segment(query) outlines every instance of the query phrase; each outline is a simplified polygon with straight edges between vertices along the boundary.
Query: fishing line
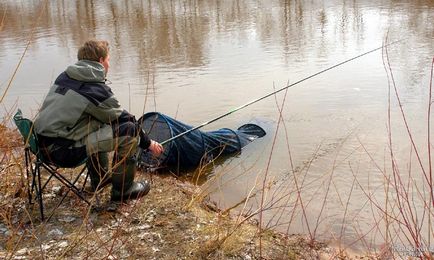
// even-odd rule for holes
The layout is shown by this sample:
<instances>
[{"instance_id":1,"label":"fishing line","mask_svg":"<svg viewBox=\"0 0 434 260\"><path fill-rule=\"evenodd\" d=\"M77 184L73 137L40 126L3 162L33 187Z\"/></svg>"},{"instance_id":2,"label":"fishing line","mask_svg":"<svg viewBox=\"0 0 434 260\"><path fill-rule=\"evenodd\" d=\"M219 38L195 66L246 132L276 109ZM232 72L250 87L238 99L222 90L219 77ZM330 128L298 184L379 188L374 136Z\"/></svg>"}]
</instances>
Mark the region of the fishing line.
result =
<instances>
[{"instance_id":1,"label":"fishing line","mask_svg":"<svg viewBox=\"0 0 434 260\"><path fill-rule=\"evenodd\" d=\"M286 89L290 88L303 82L314 77L344 64L354 60L383 48L399 42L404 39L401 39L376 48L368 51L346 60L329 67L297 81L279 89L259 98L258 98L238 107L199 125L179 134L168 139L160 143L162 145L166 144L193 131L197 130L220 119L240 110L246 107L262 100L282 91Z\"/></svg>"}]
</instances>

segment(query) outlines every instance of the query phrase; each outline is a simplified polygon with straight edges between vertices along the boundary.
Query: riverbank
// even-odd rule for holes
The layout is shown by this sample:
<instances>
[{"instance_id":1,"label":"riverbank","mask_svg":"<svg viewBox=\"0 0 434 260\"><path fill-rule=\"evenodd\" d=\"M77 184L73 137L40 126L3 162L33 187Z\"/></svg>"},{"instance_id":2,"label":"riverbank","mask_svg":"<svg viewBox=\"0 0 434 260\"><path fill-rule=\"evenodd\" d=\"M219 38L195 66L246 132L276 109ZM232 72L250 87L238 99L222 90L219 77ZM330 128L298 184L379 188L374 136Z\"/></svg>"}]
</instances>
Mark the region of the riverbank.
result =
<instances>
[{"instance_id":1,"label":"riverbank","mask_svg":"<svg viewBox=\"0 0 434 260\"><path fill-rule=\"evenodd\" d=\"M14 208L7 211L12 219L2 219L0 226L1 251L0 258L24 259L36 257L51 258L59 258L167 259L254 259L260 256L258 229L254 222L237 223L229 216L224 216L210 209L205 201L191 203L191 196L195 188L188 184L182 183L172 177L163 178L157 176L153 178L153 189L145 198L119 206L113 211L108 203L102 205L103 210L87 212L86 206L73 196L68 196L48 223L30 222L23 211L25 198L13 199ZM327 255L327 247L319 243L310 244L301 236L286 237L266 230L262 235L262 256L266 259L309 259ZM49 195L55 197L60 187L55 185ZM108 189L101 196L102 201L108 199ZM29 214L37 218L38 214L36 210ZM52 206L49 200L48 207Z\"/></svg>"},{"instance_id":2,"label":"riverbank","mask_svg":"<svg viewBox=\"0 0 434 260\"><path fill-rule=\"evenodd\" d=\"M110 188L106 188L97 197L88 193L87 198L95 204L90 208L71 193L59 207L49 222L40 223L37 207L29 210L27 200L23 168L22 151L20 136L15 131L2 127L2 136L6 135L12 138L3 138L1 147L4 156L1 162L2 177L0 198L2 211L0 215L0 258L13 259L41 258L48 259L60 258L87 259L231 259L296 259L329 259L344 256L322 243L309 241L301 235L286 236L266 229L260 232L254 219L235 219L229 214L223 213L207 198L199 200L195 199L201 191L200 187L180 180L173 176L150 175L141 171L138 177L151 180L152 184L151 192L141 199L120 205L109 203ZM58 198L65 192L57 181L51 181L44 198L47 213L56 205Z\"/></svg>"}]
</instances>

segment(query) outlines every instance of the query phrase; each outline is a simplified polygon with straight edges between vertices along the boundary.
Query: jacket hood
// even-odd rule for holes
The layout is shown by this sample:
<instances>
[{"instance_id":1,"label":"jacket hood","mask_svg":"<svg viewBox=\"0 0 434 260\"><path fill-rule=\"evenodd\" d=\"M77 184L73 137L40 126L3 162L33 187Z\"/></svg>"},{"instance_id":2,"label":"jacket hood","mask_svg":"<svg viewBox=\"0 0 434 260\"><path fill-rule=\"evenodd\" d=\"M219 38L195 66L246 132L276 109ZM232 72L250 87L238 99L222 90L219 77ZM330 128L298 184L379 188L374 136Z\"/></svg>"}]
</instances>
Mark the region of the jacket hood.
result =
<instances>
[{"instance_id":1,"label":"jacket hood","mask_svg":"<svg viewBox=\"0 0 434 260\"><path fill-rule=\"evenodd\" d=\"M76 80L86 82L104 82L105 78L105 71L104 67L101 63L94 61L85 60L81 60L76 63L67 67L66 72L68 76Z\"/></svg>"}]
</instances>

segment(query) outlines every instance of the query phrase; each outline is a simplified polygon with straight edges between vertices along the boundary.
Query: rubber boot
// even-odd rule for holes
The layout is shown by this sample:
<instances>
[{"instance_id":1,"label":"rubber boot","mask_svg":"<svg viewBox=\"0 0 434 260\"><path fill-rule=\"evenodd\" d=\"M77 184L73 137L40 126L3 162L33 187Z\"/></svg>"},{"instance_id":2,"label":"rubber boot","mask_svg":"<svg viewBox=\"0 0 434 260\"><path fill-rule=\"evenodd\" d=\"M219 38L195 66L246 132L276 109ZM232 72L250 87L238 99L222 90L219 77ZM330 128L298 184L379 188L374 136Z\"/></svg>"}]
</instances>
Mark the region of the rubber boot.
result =
<instances>
[{"instance_id":1,"label":"rubber boot","mask_svg":"<svg viewBox=\"0 0 434 260\"><path fill-rule=\"evenodd\" d=\"M135 182L134 181L135 174L136 170L136 160L132 158L127 158L124 162L120 162L113 171L112 178L112 184L111 201L124 201L130 199L136 199L141 197L147 194L150 190L150 185L147 181Z\"/></svg>"},{"instance_id":2,"label":"rubber boot","mask_svg":"<svg viewBox=\"0 0 434 260\"><path fill-rule=\"evenodd\" d=\"M91 184L90 191L93 192L100 190L106 186L111 183L111 177L108 173L109 162L108 157L108 153L100 152L102 153L97 153L90 156L87 162L87 167L91 180Z\"/></svg>"}]
</instances>

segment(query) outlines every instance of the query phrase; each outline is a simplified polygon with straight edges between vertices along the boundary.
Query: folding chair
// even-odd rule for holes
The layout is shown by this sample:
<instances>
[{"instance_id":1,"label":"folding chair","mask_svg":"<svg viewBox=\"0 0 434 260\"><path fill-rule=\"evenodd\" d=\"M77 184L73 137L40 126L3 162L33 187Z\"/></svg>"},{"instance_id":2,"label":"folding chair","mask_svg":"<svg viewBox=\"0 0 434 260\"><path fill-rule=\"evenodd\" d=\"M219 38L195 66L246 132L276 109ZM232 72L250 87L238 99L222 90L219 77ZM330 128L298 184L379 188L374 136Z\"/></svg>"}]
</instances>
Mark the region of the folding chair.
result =
<instances>
[{"instance_id":1,"label":"folding chair","mask_svg":"<svg viewBox=\"0 0 434 260\"><path fill-rule=\"evenodd\" d=\"M54 164L45 158L40 151L37 136L33 128L33 122L27 118L23 118L20 108L14 116L14 121L23 138L25 146L25 163L27 179L29 204L34 204L32 200L33 194L35 191L35 200L38 201L40 212L42 222L45 220L44 212L43 197L42 195L45 188L53 176L67 188L67 190L57 205L52 211L47 221L49 221L55 210L59 207L70 191L76 194L78 197L89 205L91 204L83 195L84 187L89 176L88 171L86 174L83 186L81 189L75 186L80 177L85 172L86 167L84 166L76 177L71 181L64 176L59 171L60 168L75 168L86 163L87 159L86 159L73 167L64 167ZM45 169L49 174L47 179L42 185L41 174L41 168Z\"/></svg>"}]
</instances>

